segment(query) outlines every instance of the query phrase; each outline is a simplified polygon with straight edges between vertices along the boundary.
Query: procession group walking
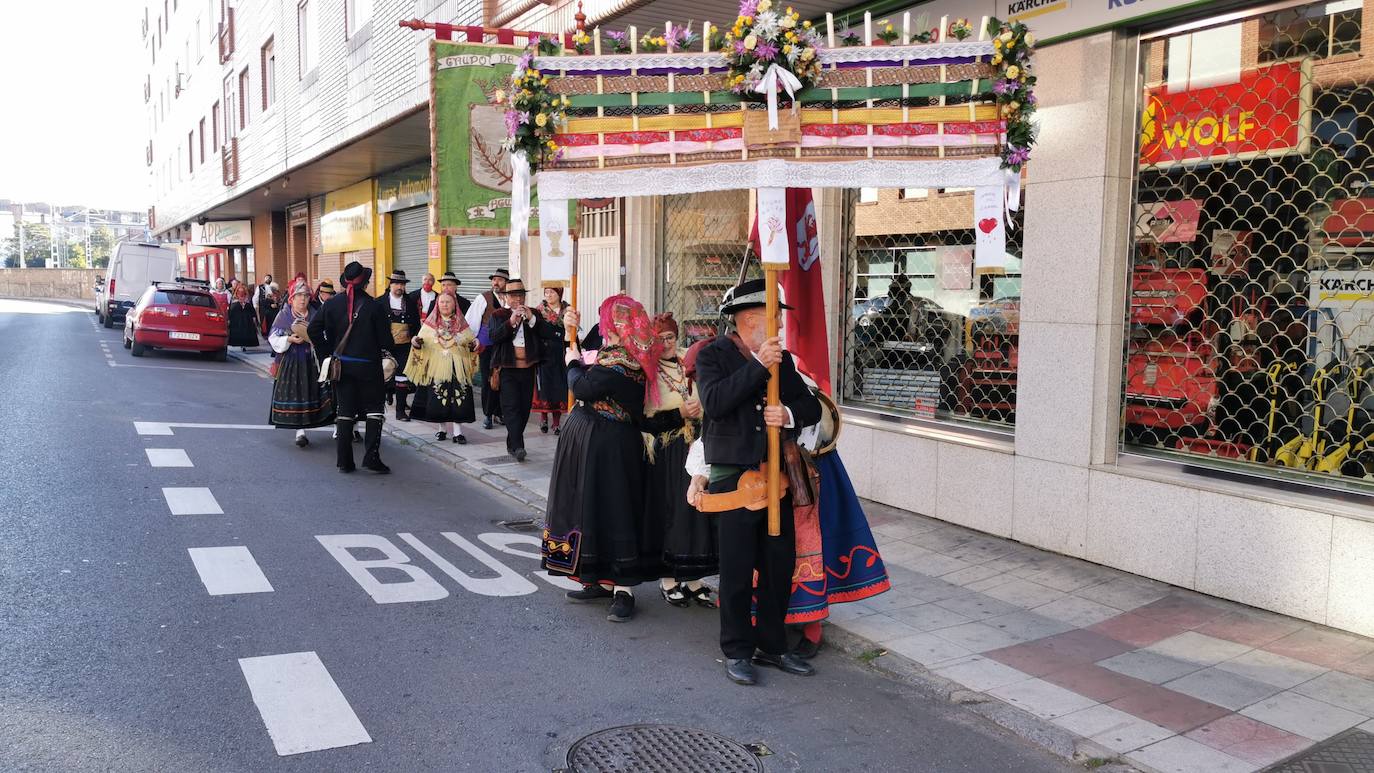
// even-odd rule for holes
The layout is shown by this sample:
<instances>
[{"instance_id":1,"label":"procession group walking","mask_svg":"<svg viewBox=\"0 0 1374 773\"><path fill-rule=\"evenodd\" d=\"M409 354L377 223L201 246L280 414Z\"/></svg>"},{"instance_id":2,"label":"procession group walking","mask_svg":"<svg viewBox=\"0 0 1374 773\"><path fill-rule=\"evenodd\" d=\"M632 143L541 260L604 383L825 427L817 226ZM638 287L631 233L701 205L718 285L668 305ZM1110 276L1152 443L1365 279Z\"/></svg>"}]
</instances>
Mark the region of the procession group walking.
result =
<instances>
[{"instance_id":1,"label":"procession group walking","mask_svg":"<svg viewBox=\"0 0 1374 773\"><path fill-rule=\"evenodd\" d=\"M684 349L672 314L649 315L641 303L623 293L604 300L589 334L578 340L582 314L563 300L561 286L545 286L539 304L528 306L529 287L503 269L489 276L490 288L468 301L455 275L425 276L415 291L404 271L392 271L380 299L368 294L372 270L354 261L344 268L338 285L293 278L265 330L275 357L270 423L296 432L296 445L309 446L306 429L334 424L337 469L355 472L354 445L361 433L364 469L387 474L379 449L388 400L397 420L433 423L437 442L468 443L464 424L503 425L506 451L516 463L527 460L525 437L530 417L538 413L540 431L557 434L541 548L544 569L576 580L581 587L566 594L572 603L604 602L608 621L633 621L640 585L672 607L718 609L721 649L727 679L755 685L760 664L793 675L811 675L829 605L868 598L888 589L888 578L860 505L834 446L839 412L767 328L764 280L746 281L726 292L719 310L729 331ZM779 430L785 474L778 534L769 534L764 476L770 427ZM236 304L254 310L240 284L231 292L230 321ZM777 378L780 404L768 404L767 388Z\"/></svg>"}]
</instances>

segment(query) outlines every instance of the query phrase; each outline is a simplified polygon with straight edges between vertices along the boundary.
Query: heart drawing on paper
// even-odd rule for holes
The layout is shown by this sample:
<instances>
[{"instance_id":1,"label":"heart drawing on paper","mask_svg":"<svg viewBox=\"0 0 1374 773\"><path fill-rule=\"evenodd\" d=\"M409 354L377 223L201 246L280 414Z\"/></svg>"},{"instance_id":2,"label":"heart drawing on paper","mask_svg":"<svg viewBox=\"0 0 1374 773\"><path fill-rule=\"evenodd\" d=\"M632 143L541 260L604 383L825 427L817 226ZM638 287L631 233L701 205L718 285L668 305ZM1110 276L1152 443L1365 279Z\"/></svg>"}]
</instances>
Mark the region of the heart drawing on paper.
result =
<instances>
[{"instance_id":1,"label":"heart drawing on paper","mask_svg":"<svg viewBox=\"0 0 1374 773\"><path fill-rule=\"evenodd\" d=\"M998 220L995 218L983 218L978 223L978 228L985 234L990 234L998 227Z\"/></svg>"}]
</instances>

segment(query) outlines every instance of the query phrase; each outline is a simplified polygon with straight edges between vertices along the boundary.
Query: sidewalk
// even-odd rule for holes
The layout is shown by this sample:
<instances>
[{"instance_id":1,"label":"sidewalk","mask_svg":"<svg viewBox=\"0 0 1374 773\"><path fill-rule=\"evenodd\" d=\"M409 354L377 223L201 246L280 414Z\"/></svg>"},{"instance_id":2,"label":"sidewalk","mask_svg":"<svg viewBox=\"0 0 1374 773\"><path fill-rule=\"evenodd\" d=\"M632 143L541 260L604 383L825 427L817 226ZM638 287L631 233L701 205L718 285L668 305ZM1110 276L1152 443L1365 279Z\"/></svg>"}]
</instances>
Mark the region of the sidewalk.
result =
<instances>
[{"instance_id":1,"label":"sidewalk","mask_svg":"<svg viewBox=\"0 0 1374 773\"><path fill-rule=\"evenodd\" d=\"M892 581L892 590L870 600L832 607L827 641L881 669L915 680L1063 756L1123 763L1145 771L1221 773L1256 771L1353 728L1374 732L1374 641L1036 549L872 502L864 504ZM505 453L503 428L487 431L467 424L468 446L435 441L431 424L388 420L388 435L500 490L542 514L556 437L540 434L536 423L526 434L529 461L517 464ZM266 352L230 355L266 371Z\"/></svg>"}]
</instances>

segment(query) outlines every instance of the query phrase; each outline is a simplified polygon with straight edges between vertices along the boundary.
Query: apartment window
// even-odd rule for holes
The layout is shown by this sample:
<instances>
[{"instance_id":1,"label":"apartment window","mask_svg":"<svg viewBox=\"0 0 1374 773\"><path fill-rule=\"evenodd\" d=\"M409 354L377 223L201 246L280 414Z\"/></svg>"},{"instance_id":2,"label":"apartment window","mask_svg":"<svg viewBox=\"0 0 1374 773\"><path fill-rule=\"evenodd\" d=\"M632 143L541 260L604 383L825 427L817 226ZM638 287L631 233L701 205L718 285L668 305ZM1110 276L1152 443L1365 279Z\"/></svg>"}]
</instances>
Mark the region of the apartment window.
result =
<instances>
[{"instance_id":1,"label":"apartment window","mask_svg":"<svg viewBox=\"0 0 1374 773\"><path fill-rule=\"evenodd\" d=\"M240 73L238 77L238 123L239 129L244 129L248 125L250 108L248 96L250 92L249 70L246 66Z\"/></svg>"},{"instance_id":2,"label":"apartment window","mask_svg":"<svg viewBox=\"0 0 1374 773\"><path fill-rule=\"evenodd\" d=\"M927 199L929 194L929 189L921 188L904 188L899 190L899 199L906 200L920 200Z\"/></svg>"},{"instance_id":3,"label":"apartment window","mask_svg":"<svg viewBox=\"0 0 1374 773\"><path fill-rule=\"evenodd\" d=\"M187 169L188 174L194 172L195 161L194 148L194 130L188 133L187 141L188 163Z\"/></svg>"},{"instance_id":4,"label":"apartment window","mask_svg":"<svg viewBox=\"0 0 1374 773\"><path fill-rule=\"evenodd\" d=\"M212 141L212 153L217 152L220 145L220 102L216 101L213 105L211 111Z\"/></svg>"},{"instance_id":5,"label":"apartment window","mask_svg":"<svg viewBox=\"0 0 1374 773\"><path fill-rule=\"evenodd\" d=\"M316 11L318 4L318 0L305 0L298 5L298 49L299 53L298 72L298 77L303 77L317 66L319 55L319 38Z\"/></svg>"},{"instance_id":6,"label":"apartment window","mask_svg":"<svg viewBox=\"0 0 1374 773\"><path fill-rule=\"evenodd\" d=\"M373 0L345 0L345 11L347 36L351 38L365 25L370 21L373 11Z\"/></svg>"},{"instance_id":7,"label":"apartment window","mask_svg":"<svg viewBox=\"0 0 1374 773\"><path fill-rule=\"evenodd\" d=\"M197 62L201 61L203 54L202 25L202 18L197 18L195 26L195 34L194 38L196 42L195 44L196 60Z\"/></svg>"},{"instance_id":8,"label":"apartment window","mask_svg":"<svg viewBox=\"0 0 1374 773\"><path fill-rule=\"evenodd\" d=\"M876 203L878 200L878 189L865 187L860 189L859 202L862 203Z\"/></svg>"},{"instance_id":9,"label":"apartment window","mask_svg":"<svg viewBox=\"0 0 1374 773\"><path fill-rule=\"evenodd\" d=\"M275 61L274 38L269 38L267 42L261 49L262 95L262 111L268 110L275 100Z\"/></svg>"},{"instance_id":10,"label":"apartment window","mask_svg":"<svg viewBox=\"0 0 1374 773\"><path fill-rule=\"evenodd\" d=\"M228 139L236 135L236 123L235 114L238 108L234 88L235 76L231 74L224 77L223 86L223 138L226 144Z\"/></svg>"},{"instance_id":11,"label":"apartment window","mask_svg":"<svg viewBox=\"0 0 1374 773\"><path fill-rule=\"evenodd\" d=\"M205 128L206 122L204 118L199 120L198 133L198 141L199 163L204 164L205 162Z\"/></svg>"}]
</instances>

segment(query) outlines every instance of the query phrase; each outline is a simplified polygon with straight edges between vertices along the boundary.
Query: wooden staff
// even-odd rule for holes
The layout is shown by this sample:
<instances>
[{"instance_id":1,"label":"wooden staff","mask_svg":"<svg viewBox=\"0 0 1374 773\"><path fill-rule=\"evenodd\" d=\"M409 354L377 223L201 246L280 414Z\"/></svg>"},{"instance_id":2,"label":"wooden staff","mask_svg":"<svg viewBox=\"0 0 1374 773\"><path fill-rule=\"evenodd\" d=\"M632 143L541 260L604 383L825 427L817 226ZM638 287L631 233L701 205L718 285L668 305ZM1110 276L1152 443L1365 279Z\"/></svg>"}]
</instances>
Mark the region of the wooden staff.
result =
<instances>
[{"instance_id":1,"label":"wooden staff","mask_svg":"<svg viewBox=\"0 0 1374 773\"><path fill-rule=\"evenodd\" d=\"M570 306L581 314L577 296L578 290L577 261L579 240L576 234L573 234L573 250L570 293ZM568 345L573 351L580 353L580 348L577 333L577 327L565 323ZM574 402L573 392L569 387L566 404L567 412L571 412Z\"/></svg>"},{"instance_id":2,"label":"wooden staff","mask_svg":"<svg viewBox=\"0 0 1374 773\"><path fill-rule=\"evenodd\" d=\"M775 537L780 536L780 507L781 489L780 452L780 428L769 425L767 429L767 484L768 504L767 527L769 536ZM779 268L764 263L766 328L766 337L771 338L779 335L778 280ZM780 405L779 378L779 364L769 366L770 378L767 385L766 404L771 407Z\"/></svg>"}]
</instances>

